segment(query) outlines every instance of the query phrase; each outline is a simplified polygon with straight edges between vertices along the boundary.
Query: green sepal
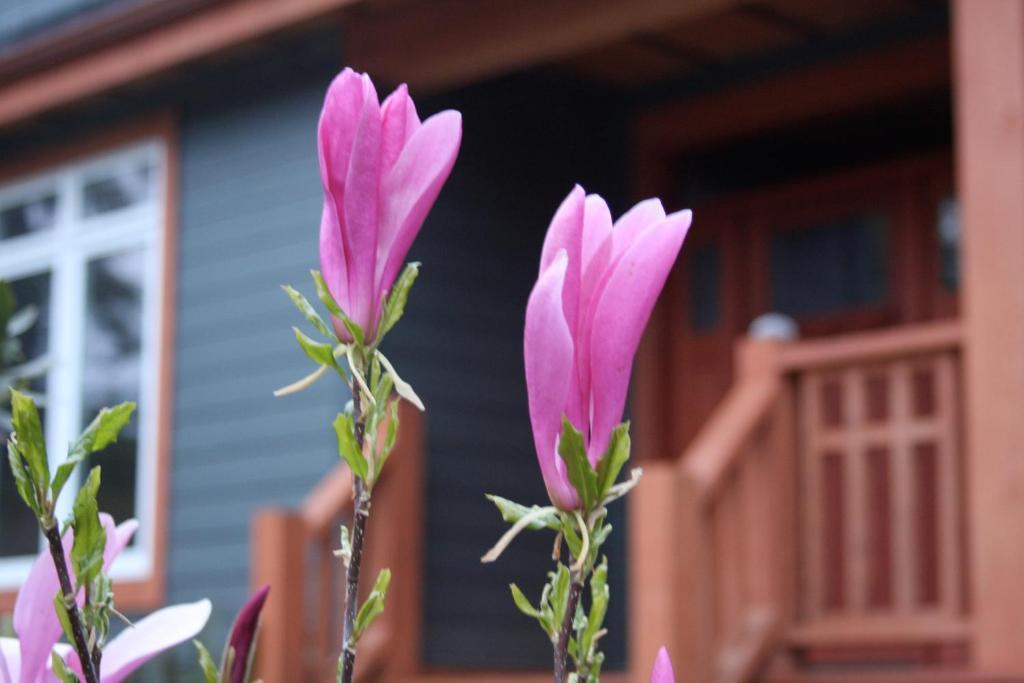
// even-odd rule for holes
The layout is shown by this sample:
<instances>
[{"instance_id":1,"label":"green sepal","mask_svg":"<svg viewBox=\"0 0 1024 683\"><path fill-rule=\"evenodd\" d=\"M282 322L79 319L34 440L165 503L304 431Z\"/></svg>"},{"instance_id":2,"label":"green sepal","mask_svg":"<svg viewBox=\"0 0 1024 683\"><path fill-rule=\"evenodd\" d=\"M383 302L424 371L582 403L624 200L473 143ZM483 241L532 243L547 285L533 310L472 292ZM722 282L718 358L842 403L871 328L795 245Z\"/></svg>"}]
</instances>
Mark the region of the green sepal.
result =
<instances>
[{"instance_id":1,"label":"green sepal","mask_svg":"<svg viewBox=\"0 0 1024 683\"><path fill-rule=\"evenodd\" d=\"M402 317L407 303L410 291L419 274L420 262L411 262L406 265L387 298L379 326L377 337L378 342L387 334Z\"/></svg>"},{"instance_id":2,"label":"green sepal","mask_svg":"<svg viewBox=\"0 0 1024 683\"><path fill-rule=\"evenodd\" d=\"M205 683L220 683L220 674L216 665L210 653L203 643L196 639L192 641L198 652L198 662L203 673Z\"/></svg>"},{"instance_id":3,"label":"green sepal","mask_svg":"<svg viewBox=\"0 0 1024 683\"><path fill-rule=\"evenodd\" d=\"M393 450L397 437L399 426L399 419L398 400L390 402L389 410L389 420L386 429L385 438L385 442L375 461L375 465L374 480L378 479L386 462L389 458Z\"/></svg>"},{"instance_id":4,"label":"green sepal","mask_svg":"<svg viewBox=\"0 0 1024 683\"><path fill-rule=\"evenodd\" d=\"M573 558L578 558L582 550L583 543L577 529L577 525L575 519L571 516L562 516L562 523L560 529L571 554Z\"/></svg>"},{"instance_id":5,"label":"green sepal","mask_svg":"<svg viewBox=\"0 0 1024 683\"><path fill-rule=\"evenodd\" d=\"M308 321L323 335L330 339L336 339L336 335L329 329L327 325L305 297L305 296L287 284L281 287L291 299L294 304Z\"/></svg>"},{"instance_id":6,"label":"green sepal","mask_svg":"<svg viewBox=\"0 0 1024 683\"><path fill-rule=\"evenodd\" d=\"M38 518L42 518L42 509L37 498L37 492L33 485L24 461L13 440L8 440L7 445L8 459L15 481L16 488L20 496L26 504Z\"/></svg>"},{"instance_id":7,"label":"green sepal","mask_svg":"<svg viewBox=\"0 0 1024 683\"><path fill-rule=\"evenodd\" d=\"M493 494L487 494L486 498L496 505L504 521L513 524L517 522L522 518L540 509L537 505L529 507ZM536 530L547 528L557 531L561 529L561 522L557 512L553 511L550 514L539 516L527 525L527 529Z\"/></svg>"},{"instance_id":8,"label":"green sepal","mask_svg":"<svg viewBox=\"0 0 1024 683\"><path fill-rule=\"evenodd\" d=\"M339 413L333 424L337 437L340 456L349 466L355 475L366 481L368 475L368 464L357 442L354 429L354 422L352 416L344 413Z\"/></svg>"},{"instance_id":9,"label":"green sepal","mask_svg":"<svg viewBox=\"0 0 1024 683\"><path fill-rule=\"evenodd\" d=\"M598 499L597 492L597 475L587 457L583 436L572 424L567 418L563 416L563 425L558 447L559 454L566 465L566 472L569 480L579 494L584 510L589 511Z\"/></svg>"},{"instance_id":10,"label":"green sepal","mask_svg":"<svg viewBox=\"0 0 1024 683\"><path fill-rule=\"evenodd\" d=\"M512 582L509 586L516 607L526 616L542 620L544 616L539 608L534 607L530 601L516 584Z\"/></svg>"},{"instance_id":11,"label":"green sepal","mask_svg":"<svg viewBox=\"0 0 1024 683\"><path fill-rule=\"evenodd\" d=\"M45 492L49 484L50 473L40 419L37 408L33 400L21 392L11 388L12 417L16 440L16 447L26 465L25 469L34 488L40 492Z\"/></svg>"},{"instance_id":12,"label":"green sepal","mask_svg":"<svg viewBox=\"0 0 1024 683\"><path fill-rule=\"evenodd\" d=\"M569 569L564 563L559 563L556 571L552 577L552 589L550 598L552 609L552 623L558 628L563 623L567 607L571 579Z\"/></svg>"},{"instance_id":13,"label":"green sepal","mask_svg":"<svg viewBox=\"0 0 1024 683\"><path fill-rule=\"evenodd\" d=\"M334 355L334 345L315 341L302 332L299 328L293 326L293 331L300 346L307 356L316 363L327 366L337 368L338 365Z\"/></svg>"},{"instance_id":14,"label":"green sepal","mask_svg":"<svg viewBox=\"0 0 1024 683\"><path fill-rule=\"evenodd\" d=\"M62 595L59 589L54 598L54 604L55 612L65 637L69 643L74 643L74 635L65 603Z\"/></svg>"},{"instance_id":15,"label":"green sepal","mask_svg":"<svg viewBox=\"0 0 1024 683\"><path fill-rule=\"evenodd\" d=\"M598 464L596 469L597 479L597 499L602 500L615 483L622 469L630 457L631 440L629 433L629 421L620 424L613 430L609 445Z\"/></svg>"},{"instance_id":16,"label":"green sepal","mask_svg":"<svg viewBox=\"0 0 1024 683\"><path fill-rule=\"evenodd\" d=\"M68 668L63 658L54 650L51 654L51 665L53 672L62 683L79 683L79 678L73 671Z\"/></svg>"},{"instance_id":17,"label":"green sepal","mask_svg":"<svg viewBox=\"0 0 1024 683\"><path fill-rule=\"evenodd\" d=\"M384 568L379 573L377 579L371 592L357 614L352 636L353 643L357 642L365 631L384 610L386 594L391 578L391 570Z\"/></svg>"},{"instance_id":18,"label":"green sepal","mask_svg":"<svg viewBox=\"0 0 1024 683\"><path fill-rule=\"evenodd\" d=\"M315 285L318 297L322 303L332 315L342 320L344 326L359 347L365 347L365 335L363 329L348 316L341 308L331 294L321 272L317 270L310 270Z\"/></svg>"},{"instance_id":19,"label":"green sepal","mask_svg":"<svg viewBox=\"0 0 1024 683\"><path fill-rule=\"evenodd\" d=\"M607 583L607 558L603 558L601 564L596 567L590 579L591 593L591 606L586 622L581 634L580 656L586 660L592 659L597 652L594 652L597 635L601 629L605 618L610 597L610 590Z\"/></svg>"},{"instance_id":20,"label":"green sepal","mask_svg":"<svg viewBox=\"0 0 1024 683\"><path fill-rule=\"evenodd\" d=\"M89 455L102 450L116 441L120 433L130 420L137 405L133 402L125 402L111 408L103 408L71 447L65 461L58 466L51 485L52 497L56 500L76 466Z\"/></svg>"},{"instance_id":21,"label":"green sepal","mask_svg":"<svg viewBox=\"0 0 1024 683\"><path fill-rule=\"evenodd\" d=\"M73 507L73 518L74 538L71 555L78 586L90 585L102 571L104 551L106 544L106 532L100 521L96 497L101 481L101 468L97 466L92 468L87 479L78 492Z\"/></svg>"}]
</instances>

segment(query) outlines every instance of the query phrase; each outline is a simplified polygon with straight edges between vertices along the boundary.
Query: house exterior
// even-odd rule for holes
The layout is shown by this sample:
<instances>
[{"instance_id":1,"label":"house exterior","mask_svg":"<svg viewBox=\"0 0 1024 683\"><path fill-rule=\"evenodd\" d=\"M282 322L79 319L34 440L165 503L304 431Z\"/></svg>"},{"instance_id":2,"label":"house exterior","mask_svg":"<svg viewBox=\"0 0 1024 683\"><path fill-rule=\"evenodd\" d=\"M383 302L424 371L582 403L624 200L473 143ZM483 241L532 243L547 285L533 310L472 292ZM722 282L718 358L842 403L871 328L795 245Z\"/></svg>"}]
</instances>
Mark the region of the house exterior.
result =
<instances>
[{"instance_id":1,"label":"house exterior","mask_svg":"<svg viewBox=\"0 0 1024 683\"><path fill-rule=\"evenodd\" d=\"M103 505L119 518L138 517L141 529L115 579L119 606L132 613L208 595L216 607L204 639L217 644L251 586L272 581L260 663L264 680L329 680L337 626L336 524L349 512L348 475L337 463L330 422L347 398L341 384L324 381L299 396L274 400L271 391L309 372L288 328L300 321L278 285L310 290L321 198L314 129L324 89L343 64L371 73L381 90L407 81L422 115L453 106L464 112L464 144L455 170L410 255L425 264L403 324L388 338L389 355L428 404L425 415L406 413L394 463L375 504L369 562L396 570L387 613L361 646L365 681L546 681L548 643L508 600L507 583L542 584L549 539L527 538L495 567L477 561L503 528L483 493L544 501L529 434L521 358L521 321L548 219L575 181L607 198L616 214L646 195L695 210L695 223L638 354L631 407L636 457L646 469L641 489L614 516L608 681L643 681L656 646L666 642L685 681L1024 681L1024 532L1024 425L1018 406L1024 404L1024 0L205 0L7 0L0 8L0 276L44 312L27 345L53 362L44 381L47 438L56 451L101 404L138 399L138 420L104 467ZM0 610L8 610L36 544L5 473L0 476ZM192 653L183 648L142 670L141 681L195 677Z\"/></svg>"}]
</instances>

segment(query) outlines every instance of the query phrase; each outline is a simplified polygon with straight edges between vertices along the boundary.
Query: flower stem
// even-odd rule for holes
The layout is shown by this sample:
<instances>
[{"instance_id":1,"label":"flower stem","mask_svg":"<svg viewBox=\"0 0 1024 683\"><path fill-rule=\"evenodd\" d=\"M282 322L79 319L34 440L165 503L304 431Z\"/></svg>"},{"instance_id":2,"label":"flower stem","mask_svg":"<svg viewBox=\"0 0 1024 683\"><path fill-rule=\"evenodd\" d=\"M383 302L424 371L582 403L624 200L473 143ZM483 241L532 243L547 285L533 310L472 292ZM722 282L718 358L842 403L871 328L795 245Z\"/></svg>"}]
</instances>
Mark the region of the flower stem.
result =
<instances>
[{"instance_id":1,"label":"flower stem","mask_svg":"<svg viewBox=\"0 0 1024 683\"><path fill-rule=\"evenodd\" d=\"M98 657L94 658L89 649L84 627L75 597L75 592L72 586L62 541L57 523L53 522L48 526L44 526L44 533L47 539L51 556L53 560L58 578L61 591L61 597L67 612L73 638L73 644L78 655L86 683L98 683Z\"/></svg>"},{"instance_id":2,"label":"flower stem","mask_svg":"<svg viewBox=\"0 0 1024 683\"><path fill-rule=\"evenodd\" d=\"M572 570L570 576L570 586L565 613L557 639L554 645L554 683L565 683L568 665L568 647L573 624L583 587L583 577L580 571Z\"/></svg>"},{"instance_id":3,"label":"flower stem","mask_svg":"<svg viewBox=\"0 0 1024 683\"><path fill-rule=\"evenodd\" d=\"M358 610L358 596L360 573L367 523L370 511L370 493L366 488L365 483L359 476L354 476L354 509L351 535L351 555L348 563L346 579L346 597L343 624L343 647L339 679L340 683L351 683L353 679L356 653L356 644L353 639L354 626ZM353 418L356 440L361 451L364 443L365 420L362 414L360 388L354 381L352 386L353 406Z\"/></svg>"}]
</instances>

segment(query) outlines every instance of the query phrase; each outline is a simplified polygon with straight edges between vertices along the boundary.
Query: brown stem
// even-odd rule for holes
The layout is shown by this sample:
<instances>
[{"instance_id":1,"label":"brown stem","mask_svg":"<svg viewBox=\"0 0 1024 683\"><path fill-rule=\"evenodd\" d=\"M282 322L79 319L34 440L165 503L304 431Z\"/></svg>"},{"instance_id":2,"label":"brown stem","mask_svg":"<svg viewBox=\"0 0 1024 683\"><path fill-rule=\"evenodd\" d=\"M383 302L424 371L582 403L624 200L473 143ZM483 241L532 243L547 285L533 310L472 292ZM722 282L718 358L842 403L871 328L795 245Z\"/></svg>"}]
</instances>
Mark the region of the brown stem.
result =
<instances>
[{"instance_id":1,"label":"brown stem","mask_svg":"<svg viewBox=\"0 0 1024 683\"><path fill-rule=\"evenodd\" d=\"M73 644L79 657L86 683L98 683L98 658L94 659L88 645L84 627L75 597L75 593L70 578L63 546L57 524L53 523L47 528L43 529L48 542L50 553L54 563L61 590L61 597L66 609L73 638Z\"/></svg>"},{"instance_id":2,"label":"brown stem","mask_svg":"<svg viewBox=\"0 0 1024 683\"><path fill-rule=\"evenodd\" d=\"M343 625L343 646L340 677L340 683L351 683L353 679L356 653L353 631L358 610L358 594L361 564L367 522L370 511L370 495L365 486L365 481L354 475L354 510L351 534L351 553L347 569L346 584L346 598ZM353 404L353 419L356 439L359 449L363 449L365 424L361 409L360 387L354 381L352 386Z\"/></svg>"},{"instance_id":3,"label":"brown stem","mask_svg":"<svg viewBox=\"0 0 1024 683\"><path fill-rule=\"evenodd\" d=\"M583 588L582 574L575 570L571 575L571 580L565 615L554 648L554 683L565 683L568 666L568 647L574 619Z\"/></svg>"}]
</instances>

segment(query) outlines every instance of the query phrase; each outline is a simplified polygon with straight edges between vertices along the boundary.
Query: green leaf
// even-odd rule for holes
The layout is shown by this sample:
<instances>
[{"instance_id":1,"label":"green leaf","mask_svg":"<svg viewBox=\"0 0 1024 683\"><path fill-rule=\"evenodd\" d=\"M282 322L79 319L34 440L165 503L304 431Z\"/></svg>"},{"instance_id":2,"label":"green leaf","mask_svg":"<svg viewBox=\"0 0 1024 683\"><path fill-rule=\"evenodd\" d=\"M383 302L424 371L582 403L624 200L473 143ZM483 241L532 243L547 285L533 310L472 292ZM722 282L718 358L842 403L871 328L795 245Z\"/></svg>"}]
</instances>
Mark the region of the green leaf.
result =
<instances>
[{"instance_id":1,"label":"green leaf","mask_svg":"<svg viewBox=\"0 0 1024 683\"><path fill-rule=\"evenodd\" d=\"M54 673L62 683L79 683L79 679L75 673L68 668L63 658L54 650L51 654L51 666Z\"/></svg>"},{"instance_id":2,"label":"green leaf","mask_svg":"<svg viewBox=\"0 0 1024 683\"><path fill-rule=\"evenodd\" d=\"M323 343L315 341L303 333L299 328L293 327L294 334L301 347L308 357L315 362L321 365L326 365L332 367L338 367L334 354L334 345L327 343Z\"/></svg>"},{"instance_id":3,"label":"green leaf","mask_svg":"<svg viewBox=\"0 0 1024 683\"><path fill-rule=\"evenodd\" d=\"M607 558L603 558L601 563L594 571L591 577L591 606L586 625L582 633L581 652L582 656L586 658L592 657L591 651L594 646L596 634L601 630L605 618L610 597L610 590L607 584Z\"/></svg>"},{"instance_id":4,"label":"green leaf","mask_svg":"<svg viewBox=\"0 0 1024 683\"><path fill-rule=\"evenodd\" d=\"M355 475L365 480L368 476L368 464L357 442L355 434L353 417L344 413L339 413L333 424L337 437L340 455L352 470Z\"/></svg>"},{"instance_id":5,"label":"green leaf","mask_svg":"<svg viewBox=\"0 0 1024 683\"><path fill-rule=\"evenodd\" d=\"M578 558L582 550L582 539L577 530L577 524L573 516L567 515L561 517L562 524L560 528L566 543L573 558Z\"/></svg>"},{"instance_id":6,"label":"green leaf","mask_svg":"<svg viewBox=\"0 0 1024 683\"><path fill-rule=\"evenodd\" d=\"M378 350L376 353L384 370L393 379L395 391L398 395L411 403L421 411L426 410L421 400L410 385L402 379L388 359Z\"/></svg>"},{"instance_id":7,"label":"green leaf","mask_svg":"<svg viewBox=\"0 0 1024 683\"><path fill-rule=\"evenodd\" d=\"M559 563L556 571L552 577L552 582L551 603L553 610L553 623L558 627L563 623L568 604L568 600L570 583L570 573L568 568L564 563Z\"/></svg>"},{"instance_id":8,"label":"green leaf","mask_svg":"<svg viewBox=\"0 0 1024 683\"><path fill-rule=\"evenodd\" d=\"M106 544L106 532L99 519L96 497L101 482L101 468L97 466L91 470L87 479L79 490L73 506L73 518L74 540L71 552L71 557L77 580L79 586L89 585L102 572L104 551Z\"/></svg>"},{"instance_id":9,"label":"green leaf","mask_svg":"<svg viewBox=\"0 0 1024 683\"><path fill-rule=\"evenodd\" d=\"M28 507L34 512L37 518L42 516L41 504L37 499L37 492L30 479L30 475L26 468L25 462L17 449L13 440L7 440L8 459L15 481L16 488L19 494Z\"/></svg>"},{"instance_id":10,"label":"green leaf","mask_svg":"<svg viewBox=\"0 0 1024 683\"><path fill-rule=\"evenodd\" d=\"M308 321L324 336L331 339L336 339L336 337L305 297L299 292L290 286L284 284L282 288L288 295L294 304Z\"/></svg>"},{"instance_id":11,"label":"green leaf","mask_svg":"<svg viewBox=\"0 0 1024 683\"><path fill-rule=\"evenodd\" d=\"M530 601L516 584L512 582L509 586L516 607L525 615L539 620L543 618L543 614L538 608L534 607Z\"/></svg>"},{"instance_id":12,"label":"green leaf","mask_svg":"<svg viewBox=\"0 0 1024 683\"><path fill-rule=\"evenodd\" d=\"M629 432L629 421L617 425L612 434L609 445L597 466L597 499L601 501L615 483L623 467L630 457L631 442Z\"/></svg>"},{"instance_id":13,"label":"green leaf","mask_svg":"<svg viewBox=\"0 0 1024 683\"><path fill-rule=\"evenodd\" d=\"M16 446L27 466L26 470L33 485L40 492L46 491L50 475L45 444L43 437L41 424L36 406L32 399L17 390L11 389L11 401L13 412L13 422L16 438Z\"/></svg>"},{"instance_id":14,"label":"green leaf","mask_svg":"<svg viewBox=\"0 0 1024 683\"><path fill-rule=\"evenodd\" d=\"M569 481L577 491L582 502L584 511L588 511L597 500L597 474L588 460L582 434L563 415L563 426L558 448L559 454L566 465L566 470Z\"/></svg>"},{"instance_id":15,"label":"green leaf","mask_svg":"<svg viewBox=\"0 0 1024 683\"><path fill-rule=\"evenodd\" d=\"M371 592L357 614L352 637L353 641L357 642L363 633L384 610L386 593L392 576L390 570L385 568L381 570Z\"/></svg>"},{"instance_id":16,"label":"green leaf","mask_svg":"<svg viewBox=\"0 0 1024 683\"><path fill-rule=\"evenodd\" d=\"M403 316L411 288L419 274L420 263L414 262L406 265L402 273L396 282L387 298L379 327L377 338L378 343L386 335Z\"/></svg>"},{"instance_id":17,"label":"green leaf","mask_svg":"<svg viewBox=\"0 0 1024 683\"><path fill-rule=\"evenodd\" d=\"M501 514L504 521L513 524L517 522L522 518L540 509L537 505L528 507L496 495L489 494L485 497L495 504ZM550 514L539 516L528 524L527 528L534 530L549 528L557 531L561 529L560 517L553 510Z\"/></svg>"},{"instance_id":18,"label":"green leaf","mask_svg":"<svg viewBox=\"0 0 1024 683\"><path fill-rule=\"evenodd\" d=\"M217 666L207 648L199 640L195 639L192 641L198 652L198 661L204 676L205 683L219 683L220 675Z\"/></svg>"},{"instance_id":19,"label":"green leaf","mask_svg":"<svg viewBox=\"0 0 1024 683\"><path fill-rule=\"evenodd\" d=\"M312 270L310 272L313 278L318 297L322 303L332 315L340 319L348 332L359 347L365 346L365 335L363 329L348 316L341 308L333 297L320 271Z\"/></svg>"},{"instance_id":20,"label":"green leaf","mask_svg":"<svg viewBox=\"0 0 1024 683\"><path fill-rule=\"evenodd\" d=\"M88 455L101 451L116 441L120 433L130 420L137 405L133 402L124 402L112 408L103 408L72 446L66 459L57 469L51 487L53 498L57 498L76 466Z\"/></svg>"}]
</instances>

